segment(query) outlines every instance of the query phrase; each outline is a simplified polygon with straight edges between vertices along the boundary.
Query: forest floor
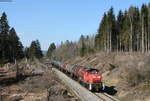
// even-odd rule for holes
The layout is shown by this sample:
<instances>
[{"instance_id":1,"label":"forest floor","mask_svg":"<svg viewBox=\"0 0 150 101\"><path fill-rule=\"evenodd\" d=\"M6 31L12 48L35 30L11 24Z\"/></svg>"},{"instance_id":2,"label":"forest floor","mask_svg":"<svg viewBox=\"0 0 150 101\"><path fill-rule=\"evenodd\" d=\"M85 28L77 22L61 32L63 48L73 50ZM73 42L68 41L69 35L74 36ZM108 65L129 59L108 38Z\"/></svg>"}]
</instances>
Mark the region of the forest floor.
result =
<instances>
[{"instance_id":1,"label":"forest floor","mask_svg":"<svg viewBox=\"0 0 150 101\"><path fill-rule=\"evenodd\" d=\"M99 53L95 53L97 54L87 56L82 58L80 57L73 58L68 60L69 61L64 61L66 62L74 64L78 64L89 67L93 67L99 69L103 76L103 82L105 83L106 87L105 91L109 94L114 96L122 101L150 101L150 83L148 82L142 81L140 77L143 77L143 79L145 78L147 71L149 75L150 73L150 55L144 54L132 53L134 54L123 53L125 54L119 53L120 54L113 53L109 54Z\"/></svg>"},{"instance_id":2,"label":"forest floor","mask_svg":"<svg viewBox=\"0 0 150 101\"><path fill-rule=\"evenodd\" d=\"M63 85L52 71L51 69L51 65L50 64L42 63L36 60L36 61L31 62L27 62L23 61L19 62L18 66L19 68L23 68L22 71L22 72L30 74L29 73L35 74L34 75L22 78L17 81L11 81L11 83L8 79L7 82L5 82L1 83L2 81L0 80L0 101L79 101L67 88ZM13 66L15 65L9 64L9 66L5 65L4 68L5 69L12 71L14 71L11 69L15 67ZM36 75L37 74L39 75Z\"/></svg>"}]
</instances>

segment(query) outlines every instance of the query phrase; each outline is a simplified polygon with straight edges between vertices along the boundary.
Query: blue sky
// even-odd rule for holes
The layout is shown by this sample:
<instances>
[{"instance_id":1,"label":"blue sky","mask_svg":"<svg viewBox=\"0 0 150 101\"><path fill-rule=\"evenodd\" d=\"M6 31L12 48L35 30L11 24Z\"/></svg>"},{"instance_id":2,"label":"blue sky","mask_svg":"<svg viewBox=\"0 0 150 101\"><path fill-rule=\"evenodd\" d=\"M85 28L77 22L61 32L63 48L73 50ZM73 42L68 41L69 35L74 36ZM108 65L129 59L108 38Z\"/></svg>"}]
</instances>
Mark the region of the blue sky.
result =
<instances>
[{"instance_id":1,"label":"blue sky","mask_svg":"<svg viewBox=\"0 0 150 101\"><path fill-rule=\"evenodd\" d=\"M24 46L29 46L32 40L34 40L38 39L40 42L43 50L47 50L48 47L51 42L56 42L54 43L58 44L62 41L68 40L72 40L74 41L78 40L81 34L86 35L90 35L95 34L98 28L99 24L104 12L108 11L111 6L114 7L115 15L120 9L124 10L127 9L132 5L140 7L144 3L149 4L150 0L13 0L13 2L0 2L0 14L5 11L8 16L8 18L10 26L15 28Z\"/></svg>"}]
</instances>

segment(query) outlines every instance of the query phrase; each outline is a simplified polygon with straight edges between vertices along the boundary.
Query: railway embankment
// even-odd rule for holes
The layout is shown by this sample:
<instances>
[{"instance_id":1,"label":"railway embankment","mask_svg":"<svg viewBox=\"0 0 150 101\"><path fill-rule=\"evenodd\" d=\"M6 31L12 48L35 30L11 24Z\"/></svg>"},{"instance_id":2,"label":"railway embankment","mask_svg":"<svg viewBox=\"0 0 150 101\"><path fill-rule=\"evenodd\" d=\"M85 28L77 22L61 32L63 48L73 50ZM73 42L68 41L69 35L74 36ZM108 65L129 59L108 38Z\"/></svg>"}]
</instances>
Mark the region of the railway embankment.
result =
<instances>
[{"instance_id":1,"label":"railway embankment","mask_svg":"<svg viewBox=\"0 0 150 101\"><path fill-rule=\"evenodd\" d=\"M149 54L129 53L97 53L95 54L90 55L83 57L76 57L70 58L67 60L63 60L66 62L72 64L83 65L81 66L92 67L98 69L102 73L103 81L108 87L106 89L106 93L114 96L122 101L150 101L150 77L150 56Z\"/></svg>"},{"instance_id":2,"label":"railway embankment","mask_svg":"<svg viewBox=\"0 0 150 101\"><path fill-rule=\"evenodd\" d=\"M62 79L63 84L64 82L66 86L70 88L68 89L72 89L70 90L82 101L118 101L120 100L114 99L115 98L109 96L109 97L101 93L93 93L88 90L77 82L66 75L57 69L56 68L52 68L52 69L59 78L61 81Z\"/></svg>"}]
</instances>

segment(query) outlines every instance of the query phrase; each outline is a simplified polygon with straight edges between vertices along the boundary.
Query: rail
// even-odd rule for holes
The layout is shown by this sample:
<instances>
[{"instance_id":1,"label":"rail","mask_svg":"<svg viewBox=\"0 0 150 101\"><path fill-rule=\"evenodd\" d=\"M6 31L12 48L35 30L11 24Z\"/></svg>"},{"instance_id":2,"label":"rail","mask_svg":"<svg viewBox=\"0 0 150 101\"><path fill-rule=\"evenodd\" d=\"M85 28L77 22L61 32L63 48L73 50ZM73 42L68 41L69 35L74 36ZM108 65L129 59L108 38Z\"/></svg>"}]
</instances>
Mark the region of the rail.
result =
<instances>
[{"instance_id":1,"label":"rail","mask_svg":"<svg viewBox=\"0 0 150 101\"><path fill-rule=\"evenodd\" d=\"M56 73L60 80L64 81L62 82L64 83L68 86L66 87L69 87L74 94L82 101L120 101L116 99L111 96L107 95L108 94L98 93L93 93L84 87L74 80L69 77L68 76L57 69L56 68L52 68L52 70Z\"/></svg>"}]
</instances>

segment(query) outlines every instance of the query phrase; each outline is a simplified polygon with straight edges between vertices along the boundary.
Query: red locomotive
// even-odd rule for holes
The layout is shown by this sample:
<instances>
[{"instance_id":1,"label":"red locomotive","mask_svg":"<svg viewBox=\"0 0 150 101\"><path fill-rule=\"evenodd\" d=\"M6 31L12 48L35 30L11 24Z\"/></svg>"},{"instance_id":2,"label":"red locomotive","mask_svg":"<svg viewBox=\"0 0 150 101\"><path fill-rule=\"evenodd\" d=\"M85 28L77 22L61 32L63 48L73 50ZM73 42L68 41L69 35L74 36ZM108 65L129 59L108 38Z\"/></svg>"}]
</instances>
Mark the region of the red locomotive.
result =
<instances>
[{"instance_id":1,"label":"red locomotive","mask_svg":"<svg viewBox=\"0 0 150 101\"><path fill-rule=\"evenodd\" d=\"M92 68L88 68L83 66L70 64L66 63L64 63L57 61L53 61L51 64L55 67L66 73L73 78L79 81L82 85L86 87L90 90L92 91L93 90L98 90L98 91L102 89L104 89L104 84L102 82L102 76L99 72L99 70Z\"/></svg>"}]
</instances>

